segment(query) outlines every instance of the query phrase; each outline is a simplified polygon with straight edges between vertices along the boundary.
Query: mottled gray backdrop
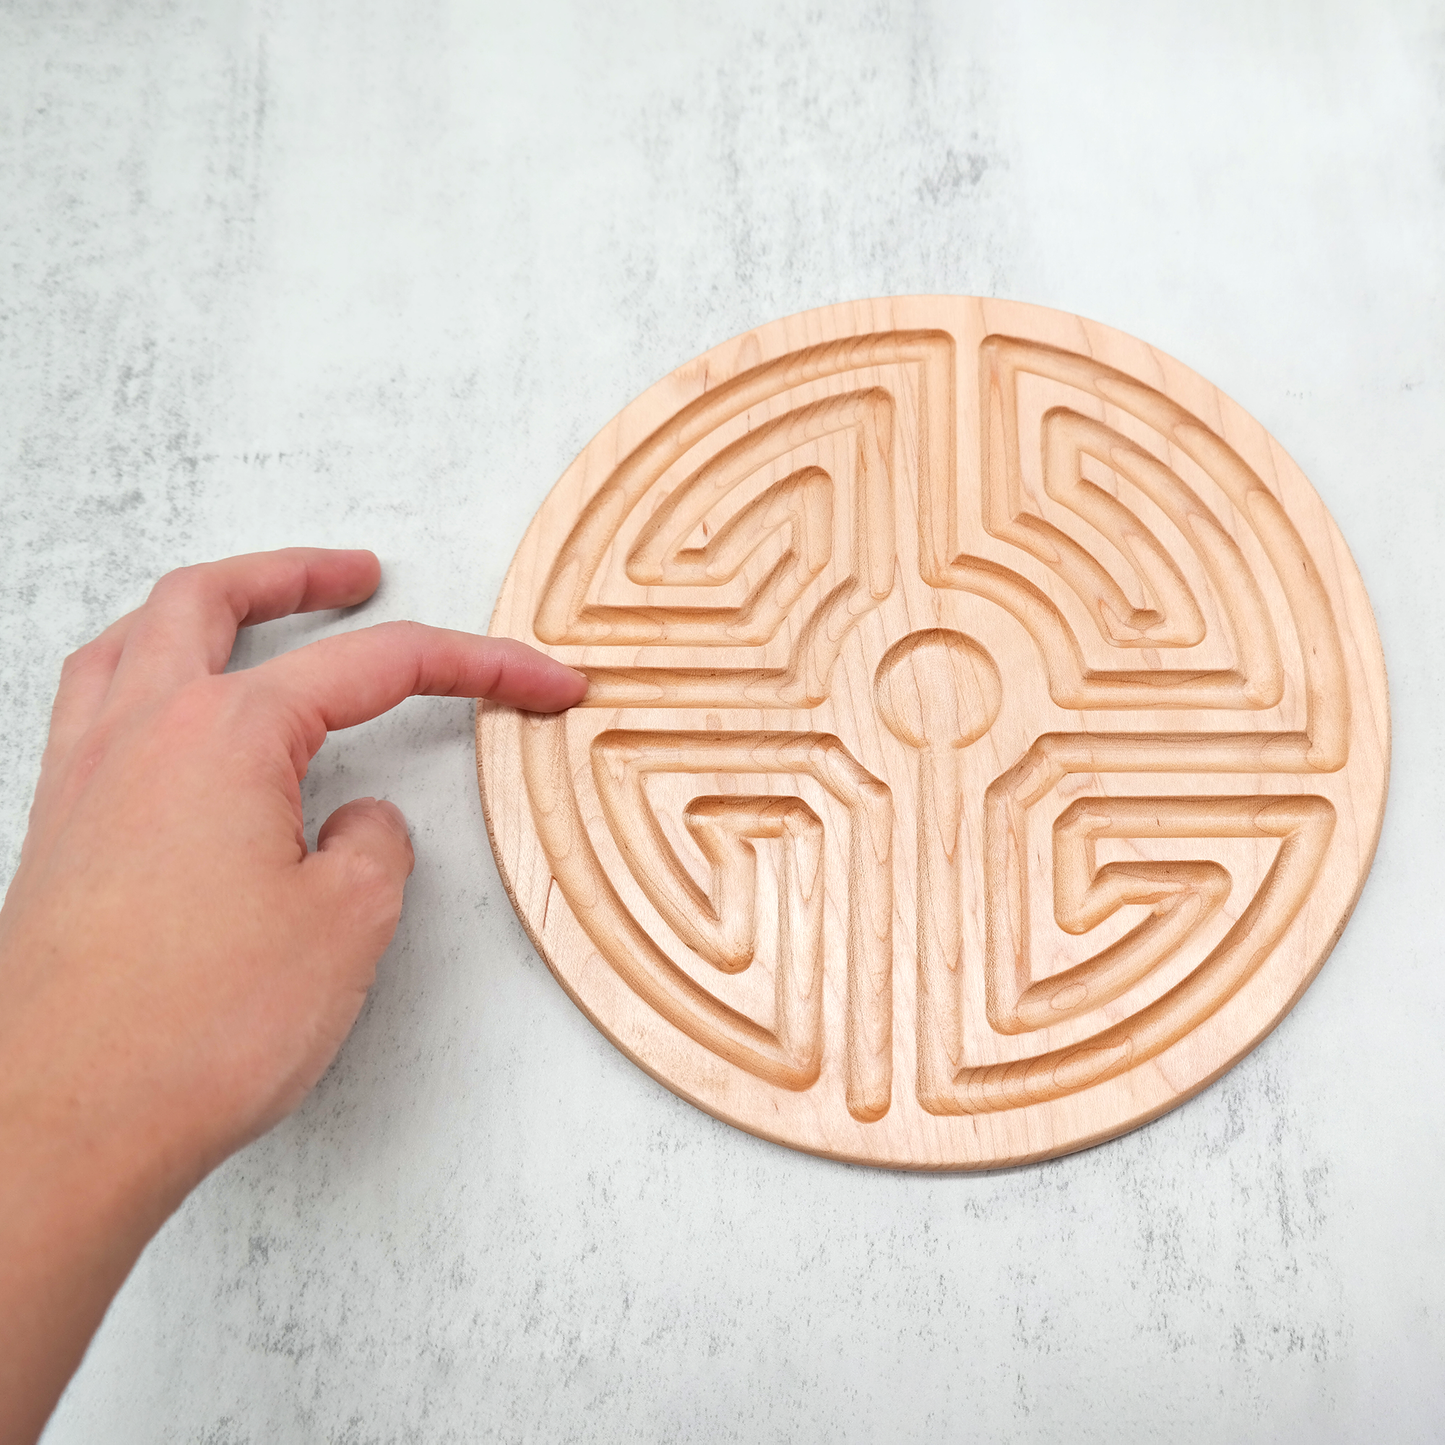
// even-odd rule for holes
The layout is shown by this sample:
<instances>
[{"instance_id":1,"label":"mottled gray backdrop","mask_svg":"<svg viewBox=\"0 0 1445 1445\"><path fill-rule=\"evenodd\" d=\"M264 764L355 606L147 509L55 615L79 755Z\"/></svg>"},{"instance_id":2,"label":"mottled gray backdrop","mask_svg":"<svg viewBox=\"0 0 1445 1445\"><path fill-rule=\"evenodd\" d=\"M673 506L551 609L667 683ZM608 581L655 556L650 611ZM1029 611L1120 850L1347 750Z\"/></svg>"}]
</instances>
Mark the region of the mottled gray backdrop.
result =
<instances>
[{"instance_id":1,"label":"mottled gray backdrop","mask_svg":"<svg viewBox=\"0 0 1445 1445\"><path fill-rule=\"evenodd\" d=\"M686 358L758 322L841 298L924 291L993 293L1077 311L1147 338L1219 383L1284 442L1337 516L1372 591L1392 675L1395 789L1374 874L1342 943L1299 1007L1256 1053L1194 1102L1140 1132L1076 1157L997 1176L918 1178L825 1163L746 1137L680 1102L619 1055L566 999L524 937L495 875L475 792L467 704L423 700L328 744L305 786L310 826L349 795L384 793L411 817L419 858L400 932L353 1039L301 1113L213 1175L154 1242L112 1310L46 1439L51 1442L501 1441L1428 1441L1445 1434L1445 1064L1442 525L1445 449L1445 10L1437 3L737 3L466 3L462 0L168 4L4 0L0 24L0 867L14 868L61 655L140 600L157 573L190 560L291 543L369 545L385 559L383 590L359 615L276 624L244 641L242 664L335 628L398 616L481 630L525 522L576 450L628 399Z\"/></svg>"}]
</instances>

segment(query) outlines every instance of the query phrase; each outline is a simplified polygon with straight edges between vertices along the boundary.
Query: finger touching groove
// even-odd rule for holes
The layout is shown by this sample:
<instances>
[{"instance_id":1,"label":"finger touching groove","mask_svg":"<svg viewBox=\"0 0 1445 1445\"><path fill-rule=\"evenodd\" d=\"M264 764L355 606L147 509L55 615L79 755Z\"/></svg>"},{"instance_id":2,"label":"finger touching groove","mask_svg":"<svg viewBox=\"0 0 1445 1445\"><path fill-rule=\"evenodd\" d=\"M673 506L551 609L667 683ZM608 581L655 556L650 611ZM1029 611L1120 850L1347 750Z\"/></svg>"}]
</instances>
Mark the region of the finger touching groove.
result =
<instances>
[{"instance_id":1,"label":"finger touching groove","mask_svg":"<svg viewBox=\"0 0 1445 1445\"><path fill-rule=\"evenodd\" d=\"M588 688L585 676L520 642L405 622L390 622L321 640L259 666L251 675L274 692L282 703L303 716L314 713L327 731L353 726L388 711L410 695L487 698L532 711L556 712L579 702Z\"/></svg>"},{"instance_id":2,"label":"finger touching groove","mask_svg":"<svg viewBox=\"0 0 1445 1445\"><path fill-rule=\"evenodd\" d=\"M136 613L116 674L117 686L163 691L200 675L224 670L239 628L297 613L355 605L373 594L381 569L375 554L364 550L293 548L273 552L250 554L177 569L158 580L144 606Z\"/></svg>"}]
</instances>

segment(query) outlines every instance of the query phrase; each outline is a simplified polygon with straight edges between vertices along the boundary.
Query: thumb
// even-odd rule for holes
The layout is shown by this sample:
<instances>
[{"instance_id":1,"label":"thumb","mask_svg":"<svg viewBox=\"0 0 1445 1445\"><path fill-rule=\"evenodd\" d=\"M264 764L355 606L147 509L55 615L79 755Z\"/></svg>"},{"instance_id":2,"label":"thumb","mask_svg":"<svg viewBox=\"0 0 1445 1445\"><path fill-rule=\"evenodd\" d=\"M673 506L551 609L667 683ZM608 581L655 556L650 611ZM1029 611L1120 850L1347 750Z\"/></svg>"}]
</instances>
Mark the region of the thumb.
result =
<instances>
[{"instance_id":1,"label":"thumb","mask_svg":"<svg viewBox=\"0 0 1445 1445\"><path fill-rule=\"evenodd\" d=\"M307 861L315 872L326 876L335 913L330 925L339 933L350 936L363 951L370 952L372 964L389 943L399 919L405 883L416 862L404 816L394 804L371 797L351 801L336 810L320 828L315 854Z\"/></svg>"}]
</instances>

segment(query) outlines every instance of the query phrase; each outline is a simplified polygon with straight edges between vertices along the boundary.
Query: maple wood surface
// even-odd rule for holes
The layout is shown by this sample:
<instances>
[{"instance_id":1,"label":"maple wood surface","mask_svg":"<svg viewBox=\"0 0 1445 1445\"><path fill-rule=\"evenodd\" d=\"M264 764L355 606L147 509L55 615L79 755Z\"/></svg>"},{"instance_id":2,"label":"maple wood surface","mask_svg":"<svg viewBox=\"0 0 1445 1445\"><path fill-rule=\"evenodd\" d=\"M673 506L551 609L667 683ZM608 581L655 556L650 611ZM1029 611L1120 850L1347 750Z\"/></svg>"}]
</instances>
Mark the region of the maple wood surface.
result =
<instances>
[{"instance_id":1,"label":"maple wood surface","mask_svg":"<svg viewBox=\"0 0 1445 1445\"><path fill-rule=\"evenodd\" d=\"M484 705L478 719L478 771L498 866L530 935L569 994L621 1049L674 1091L741 1129L844 1160L918 1169L1012 1165L1089 1145L1147 1120L1198 1091L1260 1040L1293 1004L1328 954L1360 892L1380 829L1388 765L1388 708L1380 646L1360 577L1322 502L1276 443L1239 407L1174 360L1116 330L1034 306L966 298L915 297L832 306L773 323L719 346L648 389L589 444L546 499L519 548L496 608L492 631L540 645L593 679L585 706L554 719Z\"/></svg>"}]
</instances>

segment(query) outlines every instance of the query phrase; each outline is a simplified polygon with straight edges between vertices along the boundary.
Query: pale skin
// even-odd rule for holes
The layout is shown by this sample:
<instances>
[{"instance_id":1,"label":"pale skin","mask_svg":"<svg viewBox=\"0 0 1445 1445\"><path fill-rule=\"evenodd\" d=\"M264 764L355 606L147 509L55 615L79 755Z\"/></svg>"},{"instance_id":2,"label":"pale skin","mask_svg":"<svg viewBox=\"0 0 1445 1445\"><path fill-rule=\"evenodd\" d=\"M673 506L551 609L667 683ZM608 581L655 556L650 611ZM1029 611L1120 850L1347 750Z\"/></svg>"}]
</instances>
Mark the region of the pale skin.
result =
<instances>
[{"instance_id":1,"label":"pale skin","mask_svg":"<svg viewBox=\"0 0 1445 1445\"><path fill-rule=\"evenodd\" d=\"M321 1076L352 1027L396 926L414 857L402 814L392 804L364 797L333 812L309 851L303 832L300 781L329 732L359 724L418 694L492 699L533 711L558 711L582 699L586 678L519 643L397 622L328 637L248 670L224 674L238 628L292 613L356 605L374 592L381 570L372 552L290 549L186 568L162 578L145 603L66 659L19 866L0 912L0 1445L36 1439L113 1297L148 1240L208 1171L291 1112Z\"/></svg>"}]
</instances>

